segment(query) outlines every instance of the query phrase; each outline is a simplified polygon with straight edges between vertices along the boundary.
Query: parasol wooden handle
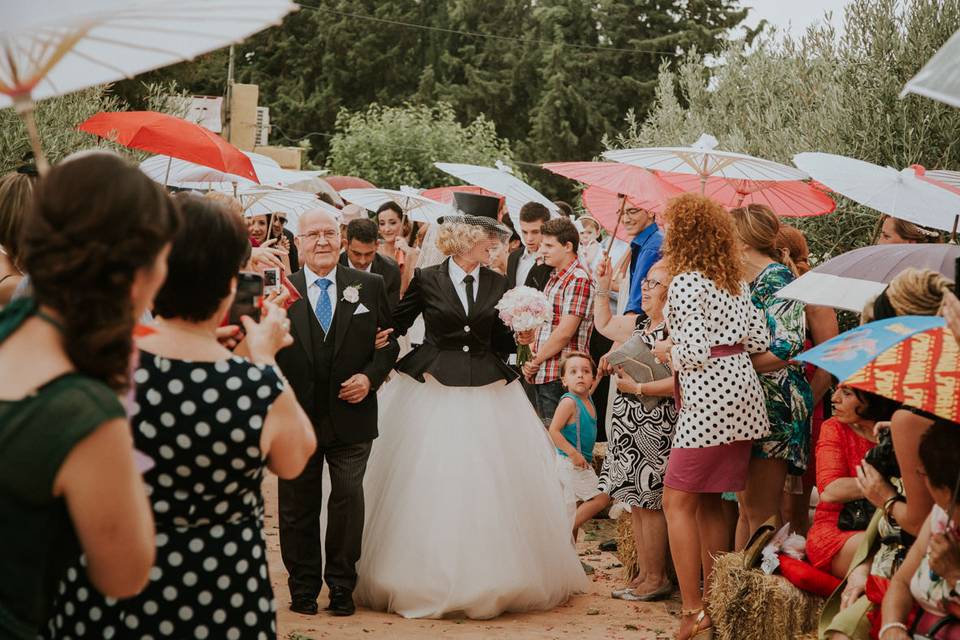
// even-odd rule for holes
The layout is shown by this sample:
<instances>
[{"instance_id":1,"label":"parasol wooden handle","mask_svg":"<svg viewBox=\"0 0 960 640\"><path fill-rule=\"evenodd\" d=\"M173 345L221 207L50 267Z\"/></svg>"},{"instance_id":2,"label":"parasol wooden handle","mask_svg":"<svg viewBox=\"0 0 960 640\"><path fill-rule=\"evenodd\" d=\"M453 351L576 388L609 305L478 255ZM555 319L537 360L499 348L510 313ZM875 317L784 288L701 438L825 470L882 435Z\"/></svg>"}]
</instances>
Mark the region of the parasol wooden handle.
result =
<instances>
[{"instance_id":1,"label":"parasol wooden handle","mask_svg":"<svg viewBox=\"0 0 960 640\"><path fill-rule=\"evenodd\" d=\"M21 95L13 98L15 109L23 122L27 131L34 157L34 161L38 172L41 176L45 175L49 168L48 163L43 152L34 114L35 105L29 95Z\"/></svg>"},{"instance_id":2,"label":"parasol wooden handle","mask_svg":"<svg viewBox=\"0 0 960 640\"><path fill-rule=\"evenodd\" d=\"M624 194L618 194L620 201L619 210L616 223L613 231L611 235L611 241L608 245L603 255L603 261L608 260L618 230L625 211L626 197Z\"/></svg>"}]
</instances>

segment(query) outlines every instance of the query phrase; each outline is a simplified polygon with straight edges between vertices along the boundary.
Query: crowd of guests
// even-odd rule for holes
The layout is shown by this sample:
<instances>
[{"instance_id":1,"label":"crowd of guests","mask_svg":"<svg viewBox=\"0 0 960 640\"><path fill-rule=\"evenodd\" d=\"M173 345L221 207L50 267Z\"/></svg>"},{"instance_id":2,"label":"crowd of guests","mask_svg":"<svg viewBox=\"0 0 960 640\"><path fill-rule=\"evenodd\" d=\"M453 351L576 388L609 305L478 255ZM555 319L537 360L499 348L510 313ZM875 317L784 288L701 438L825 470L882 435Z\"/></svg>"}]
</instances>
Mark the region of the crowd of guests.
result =
<instances>
[{"instance_id":1,"label":"crowd of guests","mask_svg":"<svg viewBox=\"0 0 960 640\"><path fill-rule=\"evenodd\" d=\"M299 477L317 444L314 430L276 366L276 354L291 342L283 292L267 296L259 323L246 317L241 328L220 325L236 294L238 272L276 267L291 275L303 266L284 212L244 218L242 205L223 194L171 196L118 156L99 152L67 158L42 178L27 169L0 178L0 370L18 373L0 378L0 535L7 543L0 557L0 636L18 638L149 637L274 638L276 608L266 563L260 485L265 466L284 480ZM614 598L649 602L671 596L668 547L683 601L678 639L709 637L711 572L718 553L742 548L761 524L787 522L805 538L808 564L846 581L823 629L829 638L908 638L960 613L960 553L955 518L960 452L960 426L834 382L827 372L795 363L798 353L839 334L836 312L778 297L777 292L811 267L804 235L759 204L728 211L707 198L687 193L672 200L659 215L628 203L621 220L628 242L610 239L595 219L563 205L560 216L531 201L513 218L500 214L514 235L487 259L510 283L542 290L553 310L550 325L515 336L534 356L517 367L532 405L557 446L562 478L580 501L571 534L614 501L629 508L639 567L637 578L612 593ZM411 222L397 203L387 202L369 217L358 206L343 207L340 264L382 276L391 309L398 305L432 243L431 226ZM949 279L931 271L906 270L863 311L862 320L944 313L960 336L960 307ZM609 362L606 354L637 337L674 376L640 382ZM938 242L940 234L885 216L879 226L879 243ZM599 475L592 465L596 440L608 441ZM960 637L957 624L935 637Z\"/></svg>"}]
</instances>

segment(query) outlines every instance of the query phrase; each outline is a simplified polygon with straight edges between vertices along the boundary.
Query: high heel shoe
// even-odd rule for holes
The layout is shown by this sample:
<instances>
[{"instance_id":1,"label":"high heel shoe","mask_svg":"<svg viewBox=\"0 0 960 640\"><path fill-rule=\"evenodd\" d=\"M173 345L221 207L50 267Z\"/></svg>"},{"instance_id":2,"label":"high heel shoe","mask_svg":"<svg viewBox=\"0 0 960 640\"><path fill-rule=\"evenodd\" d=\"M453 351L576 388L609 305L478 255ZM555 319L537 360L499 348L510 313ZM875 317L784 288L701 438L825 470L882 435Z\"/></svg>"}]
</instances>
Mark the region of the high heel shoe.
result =
<instances>
[{"instance_id":1,"label":"high heel shoe","mask_svg":"<svg viewBox=\"0 0 960 640\"><path fill-rule=\"evenodd\" d=\"M681 638L678 636L677 640L712 640L714 635L714 628L711 621L710 625L702 628L701 626L707 614L705 609L701 609L695 610L681 610L681 617L684 618L692 616L696 616L694 625L685 638Z\"/></svg>"}]
</instances>

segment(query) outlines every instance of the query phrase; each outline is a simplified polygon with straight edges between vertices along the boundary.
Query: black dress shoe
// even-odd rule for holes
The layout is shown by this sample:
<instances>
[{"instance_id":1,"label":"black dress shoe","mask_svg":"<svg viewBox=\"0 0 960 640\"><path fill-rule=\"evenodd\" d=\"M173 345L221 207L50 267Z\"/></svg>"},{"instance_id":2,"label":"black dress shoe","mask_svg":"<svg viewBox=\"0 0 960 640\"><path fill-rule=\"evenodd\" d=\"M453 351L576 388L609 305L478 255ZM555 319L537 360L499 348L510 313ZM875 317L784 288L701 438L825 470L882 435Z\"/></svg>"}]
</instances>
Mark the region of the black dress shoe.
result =
<instances>
[{"instance_id":1,"label":"black dress shoe","mask_svg":"<svg viewBox=\"0 0 960 640\"><path fill-rule=\"evenodd\" d=\"M318 606L315 598L311 598L306 596L294 596L290 606L290 610L297 613L305 615L314 615L318 613Z\"/></svg>"},{"instance_id":2,"label":"black dress shoe","mask_svg":"<svg viewBox=\"0 0 960 640\"><path fill-rule=\"evenodd\" d=\"M333 586L330 590L330 601L326 609L336 616L349 616L354 614L356 609L352 595L352 590L343 587Z\"/></svg>"}]
</instances>

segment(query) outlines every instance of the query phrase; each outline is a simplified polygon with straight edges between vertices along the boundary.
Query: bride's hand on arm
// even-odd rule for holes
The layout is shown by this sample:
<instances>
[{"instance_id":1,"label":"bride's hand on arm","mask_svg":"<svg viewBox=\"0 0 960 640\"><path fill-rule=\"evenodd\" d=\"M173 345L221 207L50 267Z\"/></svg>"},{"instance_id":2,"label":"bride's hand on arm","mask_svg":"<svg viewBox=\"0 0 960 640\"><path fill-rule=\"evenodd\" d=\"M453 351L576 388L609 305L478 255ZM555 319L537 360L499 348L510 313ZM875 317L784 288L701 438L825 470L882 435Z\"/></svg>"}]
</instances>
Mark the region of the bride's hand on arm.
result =
<instances>
[{"instance_id":1,"label":"bride's hand on arm","mask_svg":"<svg viewBox=\"0 0 960 640\"><path fill-rule=\"evenodd\" d=\"M378 332L375 339L375 349L379 350L385 348L389 343L389 339L390 335L394 332L393 328L382 329L382 330L378 328Z\"/></svg>"}]
</instances>

